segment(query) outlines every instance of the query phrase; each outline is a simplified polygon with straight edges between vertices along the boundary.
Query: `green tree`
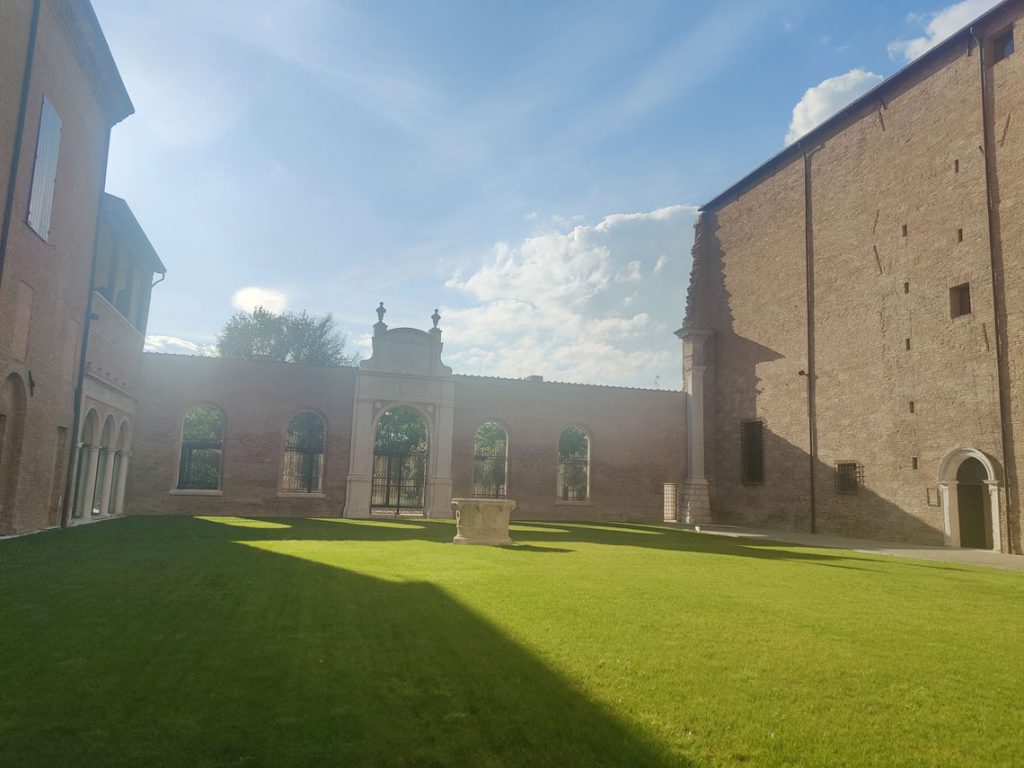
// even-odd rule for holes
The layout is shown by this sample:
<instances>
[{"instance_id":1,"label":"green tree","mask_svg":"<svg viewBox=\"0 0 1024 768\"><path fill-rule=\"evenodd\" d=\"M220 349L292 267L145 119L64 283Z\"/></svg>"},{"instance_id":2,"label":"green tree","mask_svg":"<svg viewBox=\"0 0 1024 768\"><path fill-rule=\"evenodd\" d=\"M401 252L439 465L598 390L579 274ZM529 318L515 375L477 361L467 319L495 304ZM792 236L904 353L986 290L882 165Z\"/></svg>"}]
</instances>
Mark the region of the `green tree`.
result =
<instances>
[{"instance_id":1,"label":"green tree","mask_svg":"<svg viewBox=\"0 0 1024 768\"><path fill-rule=\"evenodd\" d=\"M378 421L376 436L376 450L406 451L427 450L427 427L421 415L414 409L402 405L388 410Z\"/></svg>"},{"instance_id":2,"label":"green tree","mask_svg":"<svg viewBox=\"0 0 1024 768\"><path fill-rule=\"evenodd\" d=\"M344 354L346 337L337 330L336 322L330 313L321 317L313 316L304 311L300 313L285 312L278 314L257 306L251 313L240 312L231 317L218 337L217 348L219 355L226 358L245 359L267 358L280 361L323 367L334 367L354 364L355 358Z\"/></svg>"}]
</instances>

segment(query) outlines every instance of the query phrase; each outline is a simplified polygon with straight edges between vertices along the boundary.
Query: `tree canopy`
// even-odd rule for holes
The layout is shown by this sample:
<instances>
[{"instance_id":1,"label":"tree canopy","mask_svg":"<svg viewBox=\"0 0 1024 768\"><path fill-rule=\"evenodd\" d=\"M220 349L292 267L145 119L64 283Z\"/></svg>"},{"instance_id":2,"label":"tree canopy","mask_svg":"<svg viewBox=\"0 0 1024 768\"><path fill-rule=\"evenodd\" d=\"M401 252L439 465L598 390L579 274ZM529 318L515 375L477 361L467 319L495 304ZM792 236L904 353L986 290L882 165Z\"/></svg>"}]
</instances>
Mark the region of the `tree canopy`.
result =
<instances>
[{"instance_id":1,"label":"tree canopy","mask_svg":"<svg viewBox=\"0 0 1024 768\"><path fill-rule=\"evenodd\" d=\"M345 335L337 330L335 321L330 313L321 317L309 315L305 310L300 313L285 312L278 314L257 306L251 313L240 312L231 317L218 337L217 348L219 355L226 358L245 359L269 358L275 360L324 367L345 366L355 362L355 357L344 355Z\"/></svg>"},{"instance_id":2,"label":"tree canopy","mask_svg":"<svg viewBox=\"0 0 1024 768\"><path fill-rule=\"evenodd\" d=\"M399 406L390 409L379 418L376 435L376 450L405 452L420 450L426 450L428 434L427 426L422 417L416 410L406 406Z\"/></svg>"}]
</instances>

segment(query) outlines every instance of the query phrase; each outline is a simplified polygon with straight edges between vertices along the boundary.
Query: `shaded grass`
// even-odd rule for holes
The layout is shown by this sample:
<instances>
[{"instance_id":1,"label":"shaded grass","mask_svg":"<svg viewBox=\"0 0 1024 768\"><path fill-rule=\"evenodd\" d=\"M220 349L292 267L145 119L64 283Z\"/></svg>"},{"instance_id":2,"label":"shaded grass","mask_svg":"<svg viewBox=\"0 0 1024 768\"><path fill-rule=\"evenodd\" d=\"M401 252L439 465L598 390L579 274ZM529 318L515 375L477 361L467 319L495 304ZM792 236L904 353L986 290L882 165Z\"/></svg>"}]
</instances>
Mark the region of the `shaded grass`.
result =
<instances>
[{"instance_id":1,"label":"shaded grass","mask_svg":"<svg viewBox=\"0 0 1024 768\"><path fill-rule=\"evenodd\" d=\"M585 765L1020 765L1024 722L1024 580L1016 573L693 534L657 526L529 523L513 529L519 548L452 547L453 526L446 522L134 518L0 543L0 766Z\"/></svg>"}]
</instances>

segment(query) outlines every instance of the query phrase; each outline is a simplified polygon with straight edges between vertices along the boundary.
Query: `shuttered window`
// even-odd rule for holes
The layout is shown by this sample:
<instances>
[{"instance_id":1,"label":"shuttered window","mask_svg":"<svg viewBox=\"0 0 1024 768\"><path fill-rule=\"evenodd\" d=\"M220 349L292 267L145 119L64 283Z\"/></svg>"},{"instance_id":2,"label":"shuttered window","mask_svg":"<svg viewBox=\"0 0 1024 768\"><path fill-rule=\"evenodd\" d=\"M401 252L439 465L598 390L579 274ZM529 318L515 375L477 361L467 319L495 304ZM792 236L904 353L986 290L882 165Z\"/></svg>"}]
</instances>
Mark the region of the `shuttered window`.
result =
<instances>
[{"instance_id":1,"label":"shuttered window","mask_svg":"<svg viewBox=\"0 0 1024 768\"><path fill-rule=\"evenodd\" d=\"M44 96L42 107L27 221L29 226L45 241L49 235L56 172L61 138L62 121L50 101Z\"/></svg>"}]
</instances>

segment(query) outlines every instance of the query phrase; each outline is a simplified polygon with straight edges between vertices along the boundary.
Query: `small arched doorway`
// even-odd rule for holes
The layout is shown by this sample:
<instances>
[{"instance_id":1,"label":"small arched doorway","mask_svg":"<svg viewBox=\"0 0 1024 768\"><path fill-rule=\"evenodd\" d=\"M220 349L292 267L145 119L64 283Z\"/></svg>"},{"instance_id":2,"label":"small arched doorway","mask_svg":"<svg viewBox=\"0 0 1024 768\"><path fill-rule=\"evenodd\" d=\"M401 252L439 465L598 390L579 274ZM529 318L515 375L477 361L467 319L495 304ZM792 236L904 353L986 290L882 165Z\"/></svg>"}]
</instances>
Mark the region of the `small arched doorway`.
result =
<instances>
[{"instance_id":1,"label":"small arched doorway","mask_svg":"<svg viewBox=\"0 0 1024 768\"><path fill-rule=\"evenodd\" d=\"M388 512L394 514L422 514L426 506L427 466L429 438L428 426L422 415L414 408L407 406L396 406L388 409L379 419L376 425L372 482L371 511L377 513Z\"/></svg>"},{"instance_id":2,"label":"small arched doorway","mask_svg":"<svg viewBox=\"0 0 1024 768\"><path fill-rule=\"evenodd\" d=\"M1001 551L1001 539L999 505L999 485L995 467L991 460L982 452L972 448L961 448L950 452L941 463L939 473L940 498L943 510L944 542L946 546L995 550Z\"/></svg>"},{"instance_id":3,"label":"small arched doorway","mask_svg":"<svg viewBox=\"0 0 1024 768\"><path fill-rule=\"evenodd\" d=\"M974 457L966 459L959 467L956 478L957 484L958 519L960 532L960 546L967 548L991 548L991 520L986 521L986 516L990 517L990 510L987 511L985 483L987 476L984 466Z\"/></svg>"}]
</instances>

